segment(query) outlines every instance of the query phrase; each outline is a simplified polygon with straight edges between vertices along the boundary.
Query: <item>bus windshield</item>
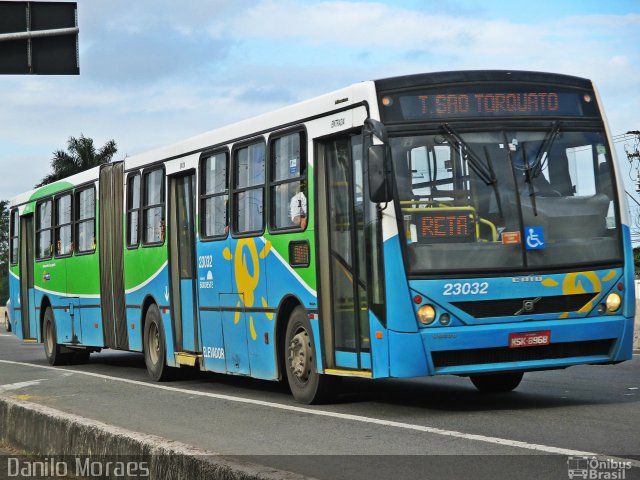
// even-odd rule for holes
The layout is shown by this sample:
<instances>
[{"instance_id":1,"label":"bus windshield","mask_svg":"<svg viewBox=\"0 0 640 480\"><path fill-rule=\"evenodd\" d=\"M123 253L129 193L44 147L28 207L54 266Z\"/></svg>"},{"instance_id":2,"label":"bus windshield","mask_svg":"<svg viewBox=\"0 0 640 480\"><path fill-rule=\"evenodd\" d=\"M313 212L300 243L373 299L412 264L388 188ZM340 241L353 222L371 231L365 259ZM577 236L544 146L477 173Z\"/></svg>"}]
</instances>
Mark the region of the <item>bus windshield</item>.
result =
<instances>
[{"instance_id":1,"label":"bus windshield","mask_svg":"<svg viewBox=\"0 0 640 480\"><path fill-rule=\"evenodd\" d=\"M399 227L405 248L407 268L410 274L465 272L476 270L536 270L601 263L618 263L622 258L610 156L603 131L567 129L556 122L544 128L515 130L507 127L459 132L445 123L438 133L390 138L399 207Z\"/></svg>"}]
</instances>

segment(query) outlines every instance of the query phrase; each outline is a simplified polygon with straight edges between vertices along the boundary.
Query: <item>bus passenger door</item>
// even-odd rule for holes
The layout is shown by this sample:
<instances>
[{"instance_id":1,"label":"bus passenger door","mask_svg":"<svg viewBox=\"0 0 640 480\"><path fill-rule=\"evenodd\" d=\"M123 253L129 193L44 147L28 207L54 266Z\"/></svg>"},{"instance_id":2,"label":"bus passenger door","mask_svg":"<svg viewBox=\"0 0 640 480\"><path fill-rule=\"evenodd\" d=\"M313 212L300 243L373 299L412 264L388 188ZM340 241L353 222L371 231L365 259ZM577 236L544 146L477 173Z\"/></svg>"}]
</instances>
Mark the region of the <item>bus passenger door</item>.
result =
<instances>
[{"instance_id":1,"label":"bus passenger door","mask_svg":"<svg viewBox=\"0 0 640 480\"><path fill-rule=\"evenodd\" d=\"M21 218L20 258L20 290L17 308L20 312L21 316L22 338L25 340L32 339L37 337L37 317L35 313L34 267L34 252L33 243L34 239L33 220L33 215L29 215Z\"/></svg>"},{"instance_id":2,"label":"bus passenger door","mask_svg":"<svg viewBox=\"0 0 640 480\"><path fill-rule=\"evenodd\" d=\"M198 330L197 309L195 255L195 210L194 206L195 198L195 174L191 173L186 175L169 177L169 256L171 301L175 335L175 352L201 352Z\"/></svg>"},{"instance_id":3,"label":"bus passenger door","mask_svg":"<svg viewBox=\"0 0 640 480\"><path fill-rule=\"evenodd\" d=\"M368 254L365 241L365 202L369 200L365 195L365 186L363 181L362 136L351 136L332 140L319 145L318 179L319 239L322 318L326 364L329 369L353 370L367 373L371 371L371 359L367 273Z\"/></svg>"}]
</instances>

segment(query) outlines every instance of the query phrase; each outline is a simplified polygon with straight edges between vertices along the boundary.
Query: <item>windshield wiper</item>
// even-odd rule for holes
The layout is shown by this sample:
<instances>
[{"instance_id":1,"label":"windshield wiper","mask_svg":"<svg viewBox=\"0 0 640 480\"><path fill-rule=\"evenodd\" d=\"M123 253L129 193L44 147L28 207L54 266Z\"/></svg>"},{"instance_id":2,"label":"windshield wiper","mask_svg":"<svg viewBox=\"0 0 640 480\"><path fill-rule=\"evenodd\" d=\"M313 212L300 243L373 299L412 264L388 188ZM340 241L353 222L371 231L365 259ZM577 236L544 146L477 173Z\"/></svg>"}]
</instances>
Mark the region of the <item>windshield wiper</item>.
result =
<instances>
[{"instance_id":1,"label":"windshield wiper","mask_svg":"<svg viewBox=\"0 0 640 480\"><path fill-rule=\"evenodd\" d=\"M555 140L560 132L560 121L555 121L552 125L551 129L546 135L538 151L534 161L532 171L533 179L537 178L541 173L543 169L542 160L543 155L547 152L547 161L548 159L549 152ZM528 165L528 163L525 159L525 164Z\"/></svg>"},{"instance_id":2,"label":"windshield wiper","mask_svg":"<svg viewBox=\"0 0 640 480\"><path fill-rule=\"evenodd\" d=\"M529 195L531 203L534 216L537 216L537 211L535 189L533 185L533 180L536 176L531 167L528 160L527 154L525 148L525 144L523 141L522 146L522 153L524 162L525 172L525 181L528 185ZM505 135L505 142L507 142L507 139ZM508 154L511 156L511 153Z\"/></svg>"},{"instance_id":3,"label":"windshield wiper","mask_svg":"<svg viewBox=\"0 0 640 480\"><path fill-rule=\"evenodd\" d=\"M444 122L441 126L450 142L456 144L462 152L463 159L467 161L470 167L487 186L491 185L495 195L500 217L503 217L502 209L499 191L491 157L485 147L484 151L486 159L486 165L482 160L469 146L455 130L448 124Z\"/></svg>"},{"instance_id":4,"label":"windshield wiper","mask_svg":"<svg viewBox=\"0 0 640 480\"><path fill-rule=\"evenodd\" d=\"M495 176L492 176L491 170L488 166L484 165L482 161L468 145L452 127L446 123L441 126L446 133L449 141L456 144L459 146L464 158L469 164L471 168L480 178L486 185L490 185L496 182Z\"/></svg>"}]
</instances>

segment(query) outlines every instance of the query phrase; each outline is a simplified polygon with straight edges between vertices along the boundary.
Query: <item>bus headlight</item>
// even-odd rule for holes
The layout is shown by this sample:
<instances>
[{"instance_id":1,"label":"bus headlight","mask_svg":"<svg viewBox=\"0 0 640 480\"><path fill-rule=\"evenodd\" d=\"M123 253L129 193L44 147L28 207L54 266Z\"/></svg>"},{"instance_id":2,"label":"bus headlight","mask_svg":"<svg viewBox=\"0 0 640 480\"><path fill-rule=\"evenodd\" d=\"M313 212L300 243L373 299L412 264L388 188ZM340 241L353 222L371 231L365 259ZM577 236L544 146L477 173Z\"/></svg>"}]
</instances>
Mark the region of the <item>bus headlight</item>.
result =
<instances>
[{"instance_id":1,"label":"bus headlight","mask_svg":"<svg viewBox=\"0 0 640 480\"><path fill-rule=\"evenodd\" d=\"M417 314L419 320L422 324L427 325L431 324L436 318L436 313L434 307L431 305L423 305L418 309Z\"/></svg>"},{"instance_id":2,"label":"bus headlight","mask_svg":"<svg viewBox=\"0 0 640 480\"><path fill-rule=\"evenodd\" d=\"M607 296L606 301L606 305L607 311L611 312L615 312L616 311L620 308L621 302L621 297L616 293L612 293Z\"/></svg>"}]
</instances>

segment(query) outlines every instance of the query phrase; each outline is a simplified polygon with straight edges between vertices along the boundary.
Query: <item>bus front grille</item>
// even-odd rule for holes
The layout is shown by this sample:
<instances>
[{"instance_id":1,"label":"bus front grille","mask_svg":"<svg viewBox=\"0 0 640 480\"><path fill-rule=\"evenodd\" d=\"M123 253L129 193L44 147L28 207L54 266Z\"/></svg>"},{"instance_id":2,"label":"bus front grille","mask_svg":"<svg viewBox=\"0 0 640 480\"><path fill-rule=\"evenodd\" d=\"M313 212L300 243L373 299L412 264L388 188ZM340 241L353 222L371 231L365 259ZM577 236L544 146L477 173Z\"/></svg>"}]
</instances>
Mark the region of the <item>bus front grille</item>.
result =
<instances>
[{"instance_id":1,"label":"bus front grille","mask_svg":"<svg viewBox=\"0 0 640 480\"><path fill-rule=\"evenodd\" d=\"M452 302L452 305L456 307L475 318L499 317L504 316L516 316L553 313L572 312L578 311L584 307L589 302L595 298L599 293L581 293L583 294L564 295L540 297L532 297L492 300L456 302ZM524 307L526 302L529 307Z\"/></svg>"},{"instance_id":2,"label":"bus front grille","mask_svg":"<svg viewBox=\"0 0 640 480\"><path fill-rule=\"evenodd\" d=\"M436 368L482 364L504 363L577 357L600 356L609 356L611 349L615 343L615 339L559 343L535 347L511 348L503 347L443 351L432 351L433 364Z\"/></svg>"}]
</instances>

